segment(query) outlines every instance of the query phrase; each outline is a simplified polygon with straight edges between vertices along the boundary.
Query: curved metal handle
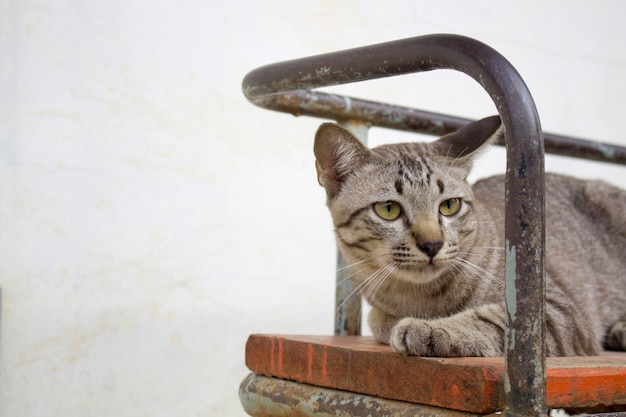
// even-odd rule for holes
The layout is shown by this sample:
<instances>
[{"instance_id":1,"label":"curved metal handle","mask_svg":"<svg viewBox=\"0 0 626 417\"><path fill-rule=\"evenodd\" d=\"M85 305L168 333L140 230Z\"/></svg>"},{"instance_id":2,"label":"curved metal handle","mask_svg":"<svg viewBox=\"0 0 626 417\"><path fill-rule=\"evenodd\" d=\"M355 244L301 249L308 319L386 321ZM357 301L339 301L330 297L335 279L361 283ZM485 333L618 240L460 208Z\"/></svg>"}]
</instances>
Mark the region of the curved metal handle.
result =
<instances>
[{"instance_id":1,"label":"curved metal handle","mask_svg":"<svg viewBox=\"0 0 626 417\"><path fill-rule=\"evenodd\" d=\"M242 88L245 95L252 103L267 108L296 113L302 108L301 101L339 97L308 91L315 88L438 69L453 69L465 73L482 85L494 102L504 125L507 150L505 235L506 239L506 308L507 330L505 335L506 361L505 384L506 413L510 415L545 415L545 346L544 341L545 315L544 148L542 131L534 102L522 78L508 61L496 51L485 44L469 38L455 35L428 35L273 64L256 69L244 78Z\"/></svg>"}]
</instances>

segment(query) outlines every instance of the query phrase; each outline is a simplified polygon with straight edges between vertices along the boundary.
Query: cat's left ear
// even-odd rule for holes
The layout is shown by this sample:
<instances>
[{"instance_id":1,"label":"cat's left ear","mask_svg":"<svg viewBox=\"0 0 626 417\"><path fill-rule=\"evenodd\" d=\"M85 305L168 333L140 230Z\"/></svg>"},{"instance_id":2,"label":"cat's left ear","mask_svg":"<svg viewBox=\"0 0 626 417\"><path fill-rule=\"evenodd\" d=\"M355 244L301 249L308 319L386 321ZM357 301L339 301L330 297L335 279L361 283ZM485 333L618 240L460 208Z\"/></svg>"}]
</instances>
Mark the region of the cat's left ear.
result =
<instances>
[{"instance_id":1,"label":"cat's left ear","mask_svg":"<svg viewBox=\"0 0 626 417\"><path fill-rule=\"evenodd\" d=\"M454 132L444 136L431 144L437 153L444 158L449 158L459 165L466 166L468 171L471 167L471 161L480 151L497 140L503 134L503 130L499 116L491 116L471 123Z\"/></svg>"},{"instance_id":2,"label":"cat's left ear","mask_svg":"<svg viewBox=\"0 0 626 417\"><path fill-rule=\"evenodd\" d=\"M356 169L365 163L371 153L369 149L364 145L353 135L348 131L335 123L324 123L318 129L315 136L314 148L314 152L316 159L316 168L319 182L326 190L329 197L332 197L338 193L345 178Z\"/></svg>"}]
</instances>

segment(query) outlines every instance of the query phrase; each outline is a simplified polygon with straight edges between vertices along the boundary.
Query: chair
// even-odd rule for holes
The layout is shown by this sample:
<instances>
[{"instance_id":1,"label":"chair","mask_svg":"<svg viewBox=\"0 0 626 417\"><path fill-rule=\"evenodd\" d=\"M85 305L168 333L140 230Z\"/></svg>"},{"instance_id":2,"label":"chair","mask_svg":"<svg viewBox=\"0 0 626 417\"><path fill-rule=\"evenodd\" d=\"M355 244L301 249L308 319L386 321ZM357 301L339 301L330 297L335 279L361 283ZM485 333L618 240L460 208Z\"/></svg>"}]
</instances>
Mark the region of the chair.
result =
<instances>
[{"instance_id":1,"label":"chair","mask_svg":"<svg viewBox=\"0 0 626 417\"><path fill-rule=\"evenodd\" d=\"M507 326L504 358L422 358L399 355L370 338L360 336L360 302L356 297L348 298L354 289L339 273L335 336L251 335L246 346L246 364L252 372L240 385L240 398L246 412L253 416L388 416L452 416L481 415L499 412L509 416L546 416L548 409L561 408L576 412L610 412L614 416L626 417L626 353L612 353L594 357L546 358L544 348L545 269L544 236L544 150L560 154L622 164L626 164L626 148L542 133L532 97L519 74L497 51L475 40L455 35L429 35L268 65L250 72L243 81L243 92L252 103L268 109L337 120L365 141L369 125L441 135L462 127L468 120L396 106L314 91L320 87L442 68L459 70L480 82L496 105L506 131L507 162L506 237L507 241L506 298Z\"/></svg>"}]
</instances>

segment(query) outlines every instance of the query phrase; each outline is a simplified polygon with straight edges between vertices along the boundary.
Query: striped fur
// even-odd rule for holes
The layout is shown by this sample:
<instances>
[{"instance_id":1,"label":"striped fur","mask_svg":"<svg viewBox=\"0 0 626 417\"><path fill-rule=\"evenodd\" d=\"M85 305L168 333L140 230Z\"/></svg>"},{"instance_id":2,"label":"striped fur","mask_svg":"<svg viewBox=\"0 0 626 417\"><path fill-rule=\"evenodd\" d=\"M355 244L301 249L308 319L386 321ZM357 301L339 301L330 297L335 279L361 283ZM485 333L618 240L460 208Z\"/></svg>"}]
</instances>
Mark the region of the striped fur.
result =
<instances>
[{"instance_id":1,"label":"striped fur","mask_svg":"<svg viewBox=\"0 0 626 417\"><path fill-rule=\"evenodd\" d=\"M339 249L351 266L350 277L357 283L360 294L373 306L368 322L377 340L389 344L398 352L427 356L497 356L503 354L504 315L503 311L504 271L504 177L498 176L482 180L471 186L466 181L474 156L501 133L499 119L493 116L431 143L386 145L369 150L348 132L334 124L323 124L316 134L315 151L319 183L326 189ZM602 182L579 180L564 176L546 175L547 254L546 343L549 355L596 355L603 349L626 350L626 192ZM396 202L402 207L397 217L386 220L376 213L375 204ZM460 201L460 209L451 215L439 210L441 203Z\"/></svg>"}]
</instances>

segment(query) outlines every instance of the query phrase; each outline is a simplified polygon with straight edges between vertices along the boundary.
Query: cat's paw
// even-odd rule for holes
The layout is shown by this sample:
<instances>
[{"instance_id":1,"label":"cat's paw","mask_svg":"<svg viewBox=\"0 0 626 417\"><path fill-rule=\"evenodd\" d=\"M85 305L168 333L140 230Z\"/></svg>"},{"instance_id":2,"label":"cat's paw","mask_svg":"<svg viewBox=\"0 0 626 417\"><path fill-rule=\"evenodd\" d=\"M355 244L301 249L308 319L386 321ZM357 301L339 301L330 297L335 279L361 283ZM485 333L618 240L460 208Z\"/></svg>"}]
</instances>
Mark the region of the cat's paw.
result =
<instances>
[{"instance_id":1,"label":"cat's paw","mask_svg":"<svg viewBox=\"0 0 626 417\"><path fill-rule=\"evenodd\" d=\"M395 351L409 355L426 356L456 356L453 351L449 334L445 330L438 327L433 327L430 321L411 318L404 318L397 323L392 330L390 340L390 344Z\"/></svg>"},{"instance_id":2,"label":"cat's paw","mask_svg":"<svg viewBox=\"0 0 626 417\"><path fill-rule=\"evenodd\" d=\"M390 344L395 351L409 355L443 357L478 356L499 356L503 351L497 343L491 343L488 335L484 333L477 333L468 329L463 323L457 323L453 320L446 319L434 320L424 320L413 318L404 318L398 322L391 332Z\"/></svg>"},{"instance_id":3,"label":"cat's paw","mask_svg":"<svg viewBox=\"0 0 626 417\"><path fill-rule=\"evenodd\" d=\"M613 350L626 351L626 321L617 321L610 329L608 335L606 346L608 349Z\"/></svg>"}]
</instances>

